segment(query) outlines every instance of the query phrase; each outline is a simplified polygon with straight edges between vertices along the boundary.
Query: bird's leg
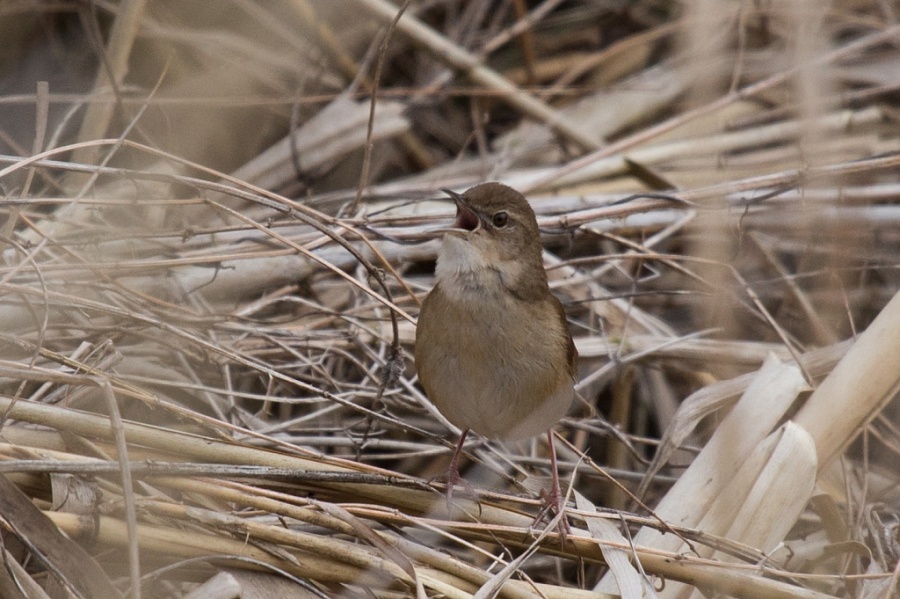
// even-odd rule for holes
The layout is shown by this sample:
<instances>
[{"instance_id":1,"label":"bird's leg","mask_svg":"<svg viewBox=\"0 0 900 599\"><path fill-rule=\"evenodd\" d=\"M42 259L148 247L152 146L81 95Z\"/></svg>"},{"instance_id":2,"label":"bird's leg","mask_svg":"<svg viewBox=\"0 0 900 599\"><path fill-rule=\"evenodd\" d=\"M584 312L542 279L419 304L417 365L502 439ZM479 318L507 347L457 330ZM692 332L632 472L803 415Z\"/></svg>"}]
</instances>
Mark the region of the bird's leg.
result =
<instances>
[{"instance_id":1,"label":"bird's leg","mask_svg":"<svg viewBox=\"0 0 900 599\"><path fill-rule=\"evenodd\" d=\"M448 511L450 511L452 503L453 491L455 486L460 485L464 487L468 493L475 497L477 502L477 496L471 486L459 475L458 465L459 459L466 439L469 432L468 428L463 430L452 457L449 465L446 471L443 475L436 478L435 480L445 483L446 487L446 498Z\"/></svg>"},{"instance_id":2,"label":"bird's leg","mask_svg":"<svg viewBox=\"0 0 900 599\"><path fill-rule=\"evenodd\" d=\"M443 480L447 485L447 490L448 506L452 498L453 487L460 483L461 479L458 468L458 463L460 455L469 431L469 428L463 430L449 464L447 470L443 476Z\"/></svg>"},{"instance_id":3,"label":"bird's leg","mask_svg":"<svg viewBox=\"0 0 900 599\"><path fill-rule=\"evenodd\" d=\"M556 454L552 430L547 430L547 437L550 453L550 466L552 474L552 486L549 492L542 492L544 503L535 521L536 523L551 513L561 514L558 526L558 532L560 536L561 543L564 543L567 535L571 531L565 511L565 504L564 497L561 491Z\"/></svg>"}]
</instances>

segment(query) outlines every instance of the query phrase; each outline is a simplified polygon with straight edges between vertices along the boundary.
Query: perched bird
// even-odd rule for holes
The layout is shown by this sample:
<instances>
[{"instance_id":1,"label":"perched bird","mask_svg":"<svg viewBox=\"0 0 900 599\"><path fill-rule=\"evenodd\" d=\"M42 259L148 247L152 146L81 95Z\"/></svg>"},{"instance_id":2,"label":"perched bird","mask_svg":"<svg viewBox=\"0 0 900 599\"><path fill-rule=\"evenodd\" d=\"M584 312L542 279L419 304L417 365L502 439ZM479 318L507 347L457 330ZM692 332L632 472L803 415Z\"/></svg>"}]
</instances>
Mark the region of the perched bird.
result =
<instances>
[{"instance_id":1,"label":"perched bird","mask_svg":"<svg viewBox=\"0 0 900 599\"><path fill-rule=\"evenodd\" d=\"M436 284L424 301L419 315L415 346L415 363L419 379L429 399L448 420L463 431L447 471L448 497L459 480L458 457L469 431L496 440L522 440L546 431L550 448L553 483L546 506L561 511L562 502L551 427L564 416L573 398L577 355L560 301L550 291L542 259L542 249L535 213L521 193L500 183L486 183L474 187L462 194L444 190L456 203L457 213L452 228L446 229L436 266Z\"/></svg>"}]
</instances>

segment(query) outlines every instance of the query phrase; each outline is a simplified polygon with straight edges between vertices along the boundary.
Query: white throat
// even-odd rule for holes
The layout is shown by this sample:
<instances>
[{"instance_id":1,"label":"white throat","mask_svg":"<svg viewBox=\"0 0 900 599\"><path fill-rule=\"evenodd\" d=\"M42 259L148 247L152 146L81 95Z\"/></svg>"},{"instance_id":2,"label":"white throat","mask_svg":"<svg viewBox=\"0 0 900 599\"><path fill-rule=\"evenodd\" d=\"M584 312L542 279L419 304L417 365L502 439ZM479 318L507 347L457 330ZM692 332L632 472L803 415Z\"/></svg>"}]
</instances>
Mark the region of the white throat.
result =
<instances>
[{"instance_id":1,"label":"white throat","mask_svg":"<svg viewBox=\"0 0 900 599\"><path fill-rule=\"evenodd\" d=\"M513 288L523 274L524 267L522 261L501 260L496 253L477 246L478 240L471 241L448 233L444 238L438 257L435 272L437 281L442 284L442 291L457 300L482 300L487 296L492 296L496 299L507 297L509 289Z\"/></svg>"},{"instance_id":2,"label":"white throat","mask_svg":"<svg viewBox=\"0 0 900 599\"><path fill-rule=\"evenodd\" d=\"M466 293L483 292L485 286L497 281L496 273L492 271L492 266L481 252L476 249L471 242L452 234L447 234L444 238L437 260L435 271L437 281L443 283L442 287L446 293L453 295L468 295Z\"/></svg>"},{"instance_id":3,"label":"white throat","mask_svg":"<svg viewBox=\"0 0 900 599\"><path fill-rule=\"evenodd\" d=\"M443 239L442 245L438 255L435 273L439 280L447 276L455 276L462 273L485 270L488 265L481 253L475 248L471 242L456 235L446 234Z\"/></svg>"}]
</instances>

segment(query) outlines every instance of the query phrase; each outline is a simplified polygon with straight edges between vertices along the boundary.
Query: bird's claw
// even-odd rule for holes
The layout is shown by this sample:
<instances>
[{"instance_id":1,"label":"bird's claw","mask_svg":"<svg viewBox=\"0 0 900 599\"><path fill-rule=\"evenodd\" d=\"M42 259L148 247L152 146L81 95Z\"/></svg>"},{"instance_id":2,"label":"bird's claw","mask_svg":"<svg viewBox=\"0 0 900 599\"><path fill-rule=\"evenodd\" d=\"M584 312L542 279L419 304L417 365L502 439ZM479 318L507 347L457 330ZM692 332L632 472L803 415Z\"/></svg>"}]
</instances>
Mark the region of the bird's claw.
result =
<instances>
[{"instance_id":1,"label":"bird's claw","mask_svg":"<svg viewBox=\"0 0 900 599\"><path fill-rule=\"evenodd\" d=\"M461 477L457 469L453 468L449 468L444 474L432 478L429 482L441 484L445 485L445 495L448 514L452 511L452 506L454 491L455 487L459 486L463 488L465 494L467 495L477 504L480 518L481 514L481 505L475 490L465 479Z\"/></svg>"},{"instance_id":2,"label":"bird's claw","mask_svg":"<svg viewBox=\"0 0 900 599\"><path fill-rule=\"evenodd\" d=\"M561 493L559 487L555 486L548 490L542 489L540 494L543 501L543 504L534 521L535 528L543 519L547 518L548 522L552 522L554 517L558 515L558 522L556 526L556 531L559 535L561 545L564 545L568 535L571 533L571 528L565 511L566 507L564 498Z\"/></svg>"}]
</instances>

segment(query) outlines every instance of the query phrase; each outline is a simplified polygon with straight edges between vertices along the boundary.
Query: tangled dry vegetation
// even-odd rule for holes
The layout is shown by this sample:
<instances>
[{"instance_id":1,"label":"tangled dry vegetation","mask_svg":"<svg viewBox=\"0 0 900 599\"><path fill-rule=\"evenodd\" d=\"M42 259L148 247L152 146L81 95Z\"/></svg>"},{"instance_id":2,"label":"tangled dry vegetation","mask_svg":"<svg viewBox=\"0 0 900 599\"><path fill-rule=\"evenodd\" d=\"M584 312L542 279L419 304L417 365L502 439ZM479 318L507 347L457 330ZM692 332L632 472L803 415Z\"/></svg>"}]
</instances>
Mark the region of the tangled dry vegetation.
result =
<instances>
[{"instance_id":1,"label":"tangled dry vegetation","mask_svg":"<svg viewBox=\"0 0 900 599\"><path fill-rule=\"evenodd\" d=\"M124 0L62 3L6 2L0 8L3 49L0 130L0 323L0 523L4 532L0 596L104 597L602 597L885 598L898 593L900 439L896 396L900 379L900 196L897 103L900 98L900 7L876 0L774 1L415 0L396 21L399 5L386 0L193 2ZM499 180L525 192L539 216L553 290L564 302L579 352L578 402L556 429L573 533L559 540L552 522L533 522L549 467L545 440L507 445L474 438L466 447L464 476L472 487L447 506L438 483L458 433L431 407L416 383L411 357L417 308L433 281L438 226L448 224L454 209L439 191Z\"/></svg>"}]
</instances>

